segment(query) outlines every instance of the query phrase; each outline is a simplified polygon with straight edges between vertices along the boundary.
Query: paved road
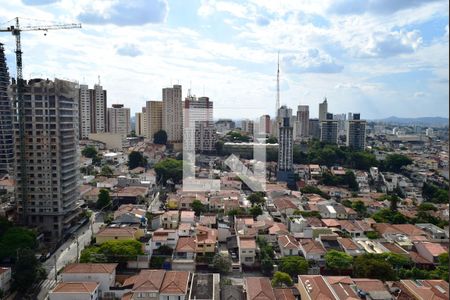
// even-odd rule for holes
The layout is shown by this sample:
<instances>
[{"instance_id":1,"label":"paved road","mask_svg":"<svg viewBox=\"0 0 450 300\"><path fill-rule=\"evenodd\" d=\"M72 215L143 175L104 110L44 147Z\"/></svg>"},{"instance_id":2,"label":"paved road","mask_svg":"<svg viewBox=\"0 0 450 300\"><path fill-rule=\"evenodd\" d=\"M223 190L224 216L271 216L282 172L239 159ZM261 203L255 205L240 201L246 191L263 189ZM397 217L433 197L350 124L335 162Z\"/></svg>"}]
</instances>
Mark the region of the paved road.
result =
<instances>
[{"instance_id":1,"label":"paved road","mask_svg":"<svg viewBox=\"0 0 450 300\"><path fill-rule=\"evenodd\" d=\"M78 251L78 256L86 246L90 244L92 236L92 231L96 234L103 223L102 218L95 213L91 217L94 222L92 228L90 223L86 224L77 231L77 238L70 239L63 244L43 265L46 270L48 275L46 280L42 283L40 292L36 298L40 300L46 299L48 292L56 285L55 274L55 260L56 262L56 269L59 271L64 268L67 264L76 262L77 258L77 249ZM77 239L78 241L78 248L77 245Z\"/></svg>"}]
</instances>

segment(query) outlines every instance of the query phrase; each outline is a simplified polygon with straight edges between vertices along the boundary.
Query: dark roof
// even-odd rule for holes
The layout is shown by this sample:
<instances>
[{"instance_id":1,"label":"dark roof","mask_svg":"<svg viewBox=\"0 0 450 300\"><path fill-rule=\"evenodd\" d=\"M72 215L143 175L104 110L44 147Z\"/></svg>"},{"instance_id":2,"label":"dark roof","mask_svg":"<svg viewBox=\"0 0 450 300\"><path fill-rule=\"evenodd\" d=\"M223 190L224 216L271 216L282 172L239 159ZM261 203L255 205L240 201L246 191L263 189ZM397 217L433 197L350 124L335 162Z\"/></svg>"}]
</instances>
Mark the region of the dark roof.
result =
<instances>
[{"instance_id":1,"label":"dark roof","mask_svg":"<svg viewBox=\"0 0 450 300\"><path fill-rule=\"evenodd\" d=\"M220 299L225 300L244 300L243 289L243 287L241 286L226 285L221 288L221 295Z\"/></svg>"}]
</instances>

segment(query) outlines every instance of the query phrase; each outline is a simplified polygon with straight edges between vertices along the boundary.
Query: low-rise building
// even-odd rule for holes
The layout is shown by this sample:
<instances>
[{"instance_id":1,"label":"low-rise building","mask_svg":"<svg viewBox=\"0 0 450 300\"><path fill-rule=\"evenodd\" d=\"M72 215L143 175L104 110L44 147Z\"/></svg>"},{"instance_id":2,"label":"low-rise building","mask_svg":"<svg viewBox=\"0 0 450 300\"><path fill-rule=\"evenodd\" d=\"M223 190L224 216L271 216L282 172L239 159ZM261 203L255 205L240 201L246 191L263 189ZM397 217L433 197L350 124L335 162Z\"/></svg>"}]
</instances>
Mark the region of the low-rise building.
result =
<instances>
[{"instance_id":1,"label":"low-rise building","mask_svg":"<svg viewBox=\"0 0 450 300\"><path fill-rule=\"evenodd\" d=\"M53 290L49 292L49 300L70 300L74 299L79 300L95 300L99 299L99 283L95 282L59 282Z\"/></svg>"},{"instance_id":2,"label":"low-rise building","mask_svg":"<svg viewBox=\"0 0 450 300\"><path fill-rule=\"evenodd\" d=\"M281 255L284 256L291 256L293 255L298 256L299 252L300 243L291 235L283 235L278 237L278 243L280 250Z\"/></svg>"}]
</instances>

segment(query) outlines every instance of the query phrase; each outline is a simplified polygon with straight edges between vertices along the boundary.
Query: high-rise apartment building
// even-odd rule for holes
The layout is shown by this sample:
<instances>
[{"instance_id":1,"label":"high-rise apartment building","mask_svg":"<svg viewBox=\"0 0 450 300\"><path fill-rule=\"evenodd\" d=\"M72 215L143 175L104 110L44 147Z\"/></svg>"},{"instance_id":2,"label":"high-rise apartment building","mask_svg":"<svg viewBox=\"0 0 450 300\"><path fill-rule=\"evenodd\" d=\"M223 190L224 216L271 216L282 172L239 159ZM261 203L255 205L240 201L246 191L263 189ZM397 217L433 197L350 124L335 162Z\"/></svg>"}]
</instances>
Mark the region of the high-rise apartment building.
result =
<instances>
[{"instance_id":1,"label":"high-rise apartment building","mask_svg":"<svg viewBox=\"0 0 450 300\"><path fill-rule=\"evenodd\" d=\"M135 113L135 134L138 136L144 136L145 120L144 121L145 115L145 108L142 108L143 112L139 112Z\"/></svg>"},{"instance_id":2,"label":"high-rise apartment building","mask_svg":"<svg viewBox=\"0 0 450 300\"><path fill-rule=\"evenodd\" d=\"M244 132L249 133L247 134L253 135L254 131L254 122L253 120L245 119L241 121L241 130Z\"/></svg>"},{"instance_id":3,"label":"high-rise apartment building","mask_svg":"<svg viewBox=\"0 0 450 300\"><path fill-rule=\"evenodd\" d=\"M348 116L345 113L341 114L334 114L332 118L338 122L338 137L341 136L345 136L346 134L346 117Z\"/></svg>"},{"instance_id":4,"label":"high-rise apartment building","mask_svg":"<svg viewBox=\"0 0 450 300\"><path fill-rule=\"evenodd\" d=\"M309 136L313 139L315 139L320 140L321 132L319 119L309 119Z\"/></svg>"},{"instance_id":5,"label":"high-rise apartment building","mask_svg":"<svg viewBox=\"0 0 450 300\"><path fill-rule=\"evenodd\" d=\"M182 103L182 85L173 85L173 88L164 88L162 91L163 106L162 119L162 129L167 132L168 141L173 143L177 143L182 142L183 138L182 137L183 132L182 127L183 123L182 116L183 112Z\"/></svg>"},{"instance_id":6,"label":"high-rise apartment building","mask_svg":"<svg viewBox=\"0 0 450 300\"><path fill-rule=\"evenodd\" d=\"M146 101L145 114L144 122L145 130L145 137L153 141L154 134L162 129L163 107L163 101Z\"/></svg>"},{"instance_id":7,"label":"high-rise apartment building","mask_svg":"<svg viewBox=\"0 0 450 300\"><path fill-rule=\"evenodd\" d=\"M297 124L297 139L307 139L309 136L309 106L307 105L299 105L298 107L296 120Z\"/></svg>"},{"instance_id":8,"label":"high-rise apartment building","mask_svg":"<svg viewBox=\"0 0 450 300\"><path fill-rule=\"evenodd\" d=\"M327 99L326 97L323 102L319 104L319 121L321 122L327 119L328 108L328 104Z\"/></svg>"},{"instance_id":9,"label":"high-rise apartment building","mask_svg":"<svg viewBox=\"0 0 450 300\"><path fill-rule=\"evenodd\" d=\"M357 150L361 151L365 149L366 141L366 128L367 122L360 119L360 113L354 113L351 120L349 119L347 123L347 132L346 145L351 148Z\"/></svg>"},{"instance_id":10,"label":"high-rise apartment building","mask_svg":"<svg viewBox=\"0 0 450 300\"><path fill-rule=\"evenodd\" d=\"M209 97L201 97L197 98L194 96L187 96L184 102L184 111L183 120L185 129L183 135L184 136L183 143L189 143L190 141L189 137L195 141L194 150L201 152L210 152L215 150L216 137L216 133L213 120L213 102L209 100ZM188 147L188 149L192 149L192 147Z\"/></svg>"},{"instance_id":11,"label":"high-rise apartment building","mask_svg":"<svg viewBox=\"0 0 450 300\"><path fill-rule=\"evenodd\" d=\"M81 212L77 202L79 195L78 181L79 177L79 141L78 136L79 124L79 95L78 84L71 82L57 79L53 80L34 79L24 83L25 129L23 138L20 136L17 109L17 102L14 112L15 161L14 165L17 184L16 190L17 208L18 214L25 223L36 228L43 233L46 240L50 242L55 242L61 239ZM24 147L26 161L25 165L21 164L21 143ZM12 96L16 99L17 86L14 81L11 86Z\"/></svg>"},{"instance_id":12,"label":"high-rise apartment building","mask_svg":"<svg viewBox=\"0 0 450 300\"><path fill-rule=\"evenodd\" d=\"M271 122L270 115L264 115L260 117L259 122L259 128L258 132L261 133L269 135L272 131L271 130Z\"/></svg>"},{"instance_id":13,"label":"high-rise apartment building","mask_svg":"<svg viewBox=\"0 0 450 300\"><path fill-rule=\"evenodd\" d=\"M277 176L277 181L290 182L293 180L293 142L294 144L293 135L293 128L291 124L291 118L284 116L279 126L278 143L278 153ZM284 107L282 106L279 111Z\"/></svg>"},{"instance_id":14,"label":"high-rise apartment building","mask_svg":"<svg viewBox=\"0 0 450 300\"><path fill-rule=\"evenodd\" d=\"M12 122L12 102L8 94L8 87L10 82L3 45L0 42L0 174L9 173L12 171L14 155L13 133Z\"/></svg>"},{"instance_id":15,"label":"high-rise apartment building","mask_svg":"<svg viewBox=\"0 0 450 300\"><path fill-rule=\"evenodd\" d=\"M331 144L337 144L338 138L338 122L337 120L333 120L333 114L329 113L327 113L326 118L325 120L320 122L321 132L321 136L320 141Z\"/></svg>"},{"instance_id":16,"label":"high-rise apartment building","mask_svg":"<svg viewBox=\"0 0 450 300\"><path fill-rule=\"evenodd\" d=\"M113 104L111 108L108 108L108 132L115 134L121 134L124 138L131 133L131 129L130 110L129 108L125 108L123 104Z\"/></svg>"},{"instance_id":17,"label":"high-rise apartment building","mask_svg":"<svg viewBox=\"0 0 450 300\"><path fill-rule=\"evenodd\" d=\"M82 84L79 88L79 130L81 139L87 139L90 133L102 133L107 132L107 91L103 90L102 86L98 84L94 85L94 89L89 89L88 85Z\"/></svg>"}]
</instances>

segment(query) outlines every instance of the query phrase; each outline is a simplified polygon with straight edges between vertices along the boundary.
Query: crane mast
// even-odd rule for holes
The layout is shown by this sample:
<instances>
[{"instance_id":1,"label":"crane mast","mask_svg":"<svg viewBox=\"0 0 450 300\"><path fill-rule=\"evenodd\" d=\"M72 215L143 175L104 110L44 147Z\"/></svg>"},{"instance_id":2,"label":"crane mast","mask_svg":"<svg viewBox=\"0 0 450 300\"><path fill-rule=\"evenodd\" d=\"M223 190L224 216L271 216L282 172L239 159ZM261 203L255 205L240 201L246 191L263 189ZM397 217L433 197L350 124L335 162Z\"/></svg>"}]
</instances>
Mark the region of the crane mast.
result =
<instances>
[{"instance_id":1,"label":"crane mast","mask_svg":"<svg viewBox=\"0 0 450 300\"><path fill-rule=\"evenodd\" d=\"M23 71L21 39L21 31L43 31L63 29L81 28L81 24L66 24L37 26L28 26L20 27L19 18L15 17L15 26L11 26L6 28L0 28L0 32L10 32L15 38L16 44L16 48L15 52L16 56L16 95L15 100L17 107L20 142L20 188L21 190L20 195L22 206L22 211L21 215L23 224L26 225L28 222L27 211L28 213L28 185L26 148L25 129L25 116L24 89ZM16 199L16 205L18 205L18 199Z\"/></svg>"}]
</instances>

